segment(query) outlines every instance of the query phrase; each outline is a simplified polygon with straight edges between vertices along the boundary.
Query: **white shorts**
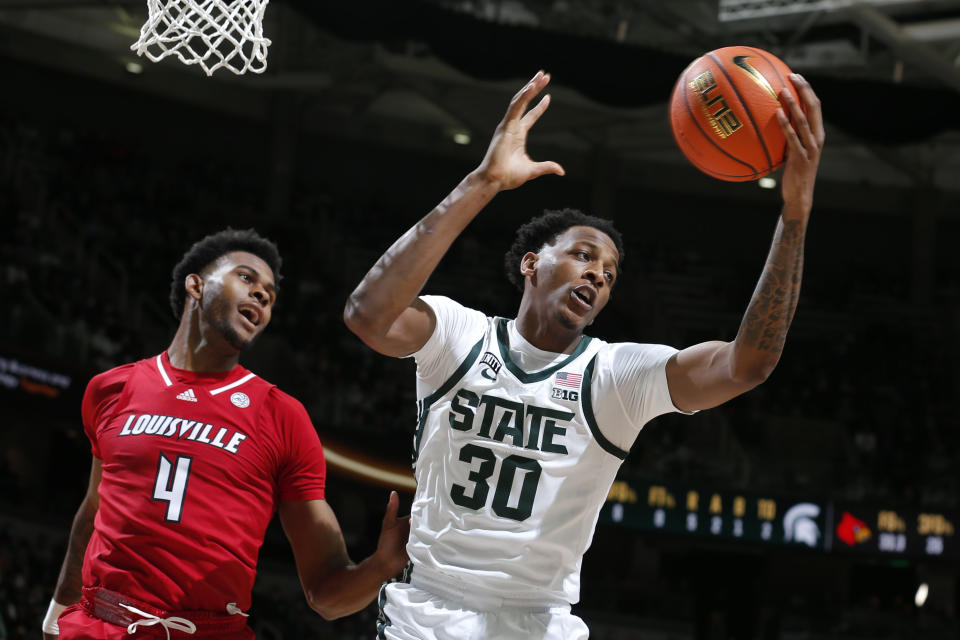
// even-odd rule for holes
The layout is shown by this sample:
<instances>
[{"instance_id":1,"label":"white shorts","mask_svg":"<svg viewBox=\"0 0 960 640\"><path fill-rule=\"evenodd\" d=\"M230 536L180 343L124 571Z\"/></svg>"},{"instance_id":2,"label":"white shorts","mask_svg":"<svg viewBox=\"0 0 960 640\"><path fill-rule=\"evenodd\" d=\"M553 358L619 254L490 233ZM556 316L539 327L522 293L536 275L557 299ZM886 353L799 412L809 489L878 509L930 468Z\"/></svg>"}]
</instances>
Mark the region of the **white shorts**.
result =
<instances>
[{"instance_id":1,"label":"white shorts","mask_svg":"<svg viewBox=\"0 0 960 640\"><path fill-rule=\"evenodd\" d=\"M379 599L380 615L377 638L383 640L587 640L589 633L586 623L571 613L569 605L541 607L513 606L505 602L498 607L492 607L481 597L463 596L433 584L427 585L420 583L414 577L412 584L400 582L388 583L381 590Z\"/></svg>"}]
</instances>

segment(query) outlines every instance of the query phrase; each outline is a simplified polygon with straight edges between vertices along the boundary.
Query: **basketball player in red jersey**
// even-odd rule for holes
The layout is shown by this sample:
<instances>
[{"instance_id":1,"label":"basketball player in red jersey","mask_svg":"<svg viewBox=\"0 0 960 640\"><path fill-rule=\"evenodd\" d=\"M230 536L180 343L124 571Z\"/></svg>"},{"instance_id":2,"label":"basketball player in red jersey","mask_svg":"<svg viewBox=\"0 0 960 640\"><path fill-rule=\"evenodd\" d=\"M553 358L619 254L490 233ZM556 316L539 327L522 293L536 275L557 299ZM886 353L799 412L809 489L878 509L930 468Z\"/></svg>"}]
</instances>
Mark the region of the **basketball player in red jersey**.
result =
<instances>
[{"instance_id":1,"label":"basketball player in red jersey","mask_svg":"<svg viewBox=\"0 0 960 640\"><path fill-rule=\"evenodd\" d=\"M43 629L45 639L82 640L127 638L132 634L169 638L200 637L235 640L255 637L246 622L258 553L269 522L276 511L291 545L304 592L311 607L328 620L353 613L371 603L382 583L400 572L406 563L407 518L397 518L398 496L391 491L376 552L357 565L350 560L337 519L324 498L325 468L322 446L304 408L299 402L238 364L239 356L268 325L276 298L281 259L274 244L251 231L224 230L196 242L174 269L170 303L181 323L168 349L159 355L101 373L89 382L82 404L83 425L94 453L89 488L73 522L68 549Z\"/></svg>"}]
</instances>

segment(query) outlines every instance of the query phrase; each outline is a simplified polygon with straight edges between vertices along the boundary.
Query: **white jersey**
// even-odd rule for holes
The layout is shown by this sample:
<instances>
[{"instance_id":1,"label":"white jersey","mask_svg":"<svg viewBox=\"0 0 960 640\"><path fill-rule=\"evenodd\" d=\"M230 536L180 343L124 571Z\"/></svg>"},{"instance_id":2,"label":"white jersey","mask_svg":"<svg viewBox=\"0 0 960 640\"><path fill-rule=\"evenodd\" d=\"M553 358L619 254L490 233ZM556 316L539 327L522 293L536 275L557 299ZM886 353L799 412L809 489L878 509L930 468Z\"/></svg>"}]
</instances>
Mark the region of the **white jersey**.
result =
<instances>
[{"instance_id":1,"label":"white jersey","mask_svg":"<svg viewBox=\"0 0 960 640\"><path fill-rule=\"evenodd\" d=\"M578 602L581 560L591 541L600 510L623 459L643 425L657 415L675 410L667 388L665 364L677 350L662 345L612 344L585 336L570 355L542 352L522 338L511 320L487 317L443 297L423 296L437 316L437 329L417 354L419 419L414 441L414 462L417 490L411 510L411 532L407 548L415 577L481 596L494 594L508 601L567 605Z\"/></svg>"}]
</instances>

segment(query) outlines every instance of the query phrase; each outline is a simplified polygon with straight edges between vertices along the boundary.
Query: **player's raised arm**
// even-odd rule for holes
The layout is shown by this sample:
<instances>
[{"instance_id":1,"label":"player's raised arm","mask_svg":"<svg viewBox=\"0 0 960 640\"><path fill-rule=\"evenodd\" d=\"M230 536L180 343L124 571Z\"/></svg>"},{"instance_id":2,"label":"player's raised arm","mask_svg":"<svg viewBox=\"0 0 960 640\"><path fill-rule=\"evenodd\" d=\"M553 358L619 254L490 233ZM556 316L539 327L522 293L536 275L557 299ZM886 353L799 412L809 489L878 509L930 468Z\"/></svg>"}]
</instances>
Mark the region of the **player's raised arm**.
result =
<instances>
[{"instance_id":1,"label":"player's raised arm","mask_svg":"<svg viewBox=\"0 0 960 640\"><path fill-rule=\"evenodd\" d=\"M422 347L433 332L435 320L428 306L416 301L421 289L457 236L498 192L515 188L530 180L549 173L563 175L563 168L555 162L533 162L526 152L527 133L549 106L549 95L545 95L534 107L528 110L530 103L548 84L550 75L540 71L512 99L504 117L497 127L483 161L442 202L395 242L372 267L347 300L343 319L351 330L376 351L391 356L406 356Z\"/></svg>"},{"instance_id":2,"label":"player's raised arm","mask_svg":"<svg viewBox=\"0 0 960 640\"><path fill-rule=\"evenodd\" d=\"M787 159L782 177L783 206L766 263L733 342L707 342L687 348L675 355L667 364L667 376L673 403L682 410L706 409L720 404L758 385L768 377L779 360L796 307L800 290L806 229L812 207L815 178L825 137L820 101L807 81L797 74L791 74L791 81L807 109L805 113L791 91L785 88L779 97L789 111L789 119L783 111L778 112L778 119L788 143Z\"/></svg>"}]
</instances>

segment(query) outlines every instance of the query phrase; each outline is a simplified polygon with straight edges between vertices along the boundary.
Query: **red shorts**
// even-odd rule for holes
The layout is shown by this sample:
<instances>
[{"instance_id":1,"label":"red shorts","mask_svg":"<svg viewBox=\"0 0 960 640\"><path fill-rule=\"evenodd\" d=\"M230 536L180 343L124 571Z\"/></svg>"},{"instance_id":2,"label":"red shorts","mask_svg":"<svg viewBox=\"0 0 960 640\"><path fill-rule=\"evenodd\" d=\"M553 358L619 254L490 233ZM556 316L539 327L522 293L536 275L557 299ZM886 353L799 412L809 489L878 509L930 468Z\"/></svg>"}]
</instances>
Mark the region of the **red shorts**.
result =
<instances>
[{"instance_id":1,"label":"red shorts","mask_svg":"<svg viewBox=\"0 0 960 640\"><path fill-rule=\"evenodd\" d=\"M81 602L68 607L58 619L60 640L129 640L133 638L160 638L174 640L205 638L215 638L219 640L254 640L255 636L243 617L220 615L212 616L208 613L190 612L177 613L161 611L136 601L105 590L84 588L84 595ZM150 626L138 625L132 635L127 630L128 623L141 618L133 614L128 620L125 612L120 614L126 619L120 619L112 613L116 601L121 601L149 614L164 618L174 616L190 620L196 624L196 632L191 634L177 629L165 629L159 624Z\"/></svg>"}]
</instances>

